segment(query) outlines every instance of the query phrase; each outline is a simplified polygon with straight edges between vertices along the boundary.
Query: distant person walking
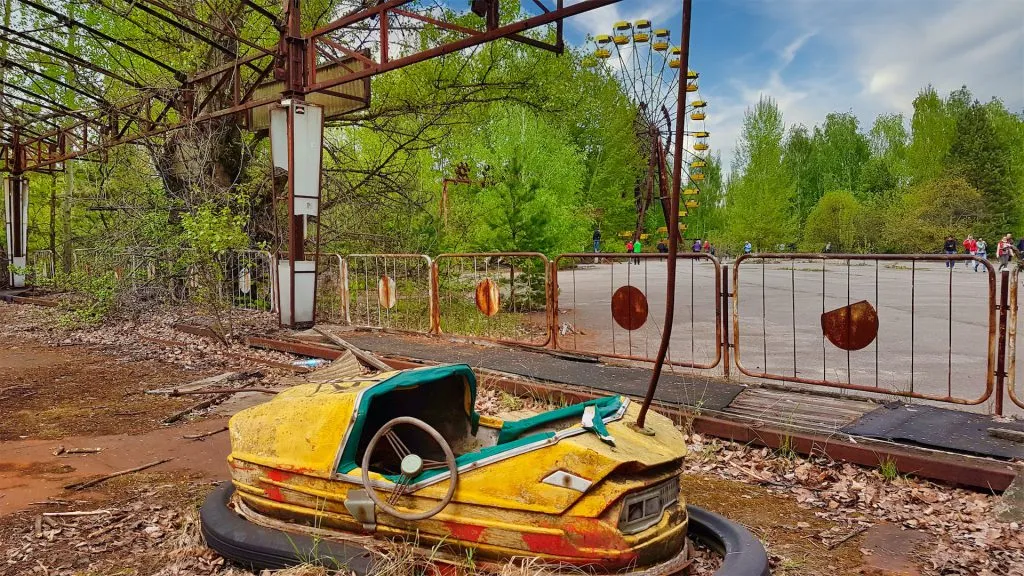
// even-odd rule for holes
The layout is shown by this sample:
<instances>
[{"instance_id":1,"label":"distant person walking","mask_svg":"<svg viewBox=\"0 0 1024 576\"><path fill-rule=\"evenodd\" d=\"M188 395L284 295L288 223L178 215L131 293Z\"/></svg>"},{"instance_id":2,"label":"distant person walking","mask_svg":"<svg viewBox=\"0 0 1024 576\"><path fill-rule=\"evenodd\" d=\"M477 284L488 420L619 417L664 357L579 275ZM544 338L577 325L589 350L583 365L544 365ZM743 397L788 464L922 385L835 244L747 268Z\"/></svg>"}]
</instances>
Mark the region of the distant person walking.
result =
<instances>
[{"instance_id":1,"label":"distant person walking","mask_svg":"<svg viewBox=\"0 0 1024 576\"><path fill-rule=\"evenodd\" d=\"M973 235L968 235L964 241L963 246L965 253L974 256L977 254L977 241L973 237ZM971 261L967 260L969 261L965 262L966 266L970 268Z\"/></svg>"},{"instance_id":2,"label":"distant person walking","mask_svg":"<svg viewBox=\"0 0 1024 576\"><path fill-rule=\"evenodd\" d=\"M692 247L692 251L695 253L700 253L703 245L700 239L696 239L693 244Z\"/></svg>"},{"instance_id":3,"label":"distant person walking","mask_svg":"<svg viewBox=\"0 0 1024 576\"><path fill-rule=\"evenodd\" d=\"M639 255L642 251L642 242L638 237L633 243L632 251L634 255ZM638 256L634 257L634 264L640 264L640 258Z\"/></svg>"},{"instance_id":4,"label":"distant person walking","mask_svg":"<svg viewBox=\"0 0 1024 576\"><path fill-rule=\"evenodd\" d=\"M826 253L831 253L832 251L832 247L831 242L827 242L824 248L823 252Z\"/></svg>"},{"instance_id":5,"label":"distant person walking","mask_svg":"<svg viewBox=\"0 0 1024 576\"><path fill-rule=\"evenodd\" d=\"M602 237L600 229L596 228L593 233L593 252L596 253L600 252L600 246Z\"/></svg>"},{"instance_id":6,"label":"distant person walking","mask_svg":"<svg viewBox=\"0 0 1024 576\"><path fill-rule=\"evenodd\" d=\"M745 243L743 248L744 254L750 254L752 251L752 247L751 243L748 241Z\"/></svg>"},{"instance_id":7,"label":"distant person walking","mask_svg":"<svg viewBox=\"0 0 1024 576\"><path fill-rule=\"evenodd\" d=\"M975 255L977 259L983 260L987 260L987 244L982 238L978 238L976 242ZM974 271L978 273L978 268L981 263L980 261L975 261L974 266Z\"/></svg>"},{"instance_id":8,"label":"distant person walking","mask_svg":"<svg viewBox=\"0 0 1024 576\"><path fill-rule=\"evenodd\" d=\"M1000 241L997 246L997 256L1000 262L999 271L1001 271L1008 266L1014 250L1012 241L1012 237L1010 234L1006 234Z\"/></svg>"},{"instance_id":9,"label":"distant person walking","mask_svg":"<svg viewBox=\"0 0 1024 576\"><path fill-rule=\"evenodd\" d=\"M943 248L944 253L948 255L952 255L956 254L956 242L953 236L947 236L944 243ZM955 265L952 260L946 260L946 268L951 268Z\"/></svg>"},{"instance_id":10,"label":"distant person walking","mask_svg":"<svg viewBox=\"0 0 1024 576\"><path fill-rule=\"evenodd\" d=\"M657 251L660 253L668 253L669 250L667 245L665 239L660 239L656 247Z\"/></svg>"},{"instance_id":11,"label":"distant person walking","mask_svg":"<svg viewBox=\"0 0 1024 576\"><path fill-rule=\"evenodd\" d=\"M710 242L706 239L705 239L703 244L702 251L706 253L710 253Z\"/></svg>"}]
</instances>

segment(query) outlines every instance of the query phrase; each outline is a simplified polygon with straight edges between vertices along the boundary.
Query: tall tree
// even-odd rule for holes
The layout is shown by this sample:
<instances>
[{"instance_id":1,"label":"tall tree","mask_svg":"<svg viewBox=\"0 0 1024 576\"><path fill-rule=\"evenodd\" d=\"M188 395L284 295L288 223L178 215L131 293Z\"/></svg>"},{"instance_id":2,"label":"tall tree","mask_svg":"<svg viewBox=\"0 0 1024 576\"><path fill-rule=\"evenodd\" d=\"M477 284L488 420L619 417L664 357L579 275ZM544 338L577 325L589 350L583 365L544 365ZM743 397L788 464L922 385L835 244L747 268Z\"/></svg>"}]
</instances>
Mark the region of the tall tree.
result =
<instances>
[{"instance_id":1,"label":"tall tree","mask_svg":"<svg viewBox=\"0 0 1024 576\"><path fill-rule=\"evenodd\" d=\"M911 122L912 141L907 151L907 161L909 176L913 182L918 183L937 177L943 172L955 129L955 118L950 115L946 105L931 85L920 92L913 102L914 113Z\"/></svg>"},{"instance_id":2,"label":"tall tree","mask_svg":"<svg viewBox=\"0 0 1024 576\"><path fill-rule=\"evenodd\" d=\"M1021 194L1016 182L1009 145L997 132L986 108L975 100L957 119L956 128L947 163L954 173L961 175L982 194L983 232L991 237L1015 230L1020 212Z\"/></svg>"},{"instance_id":3,"label":"tall tree","mask_svg":"<svg viewBox=\"0 0 1024 576\"><path fill-rule=\"evenodd\" d=\"M815 128L814 143L820 164L821 193L836 190L854 190L858 187L861 168L870 156L870 148L866 137L859 132L859 121L853 113L829 113L822 126Z\"/></svg>"},{"instance_id":4,"label":"tall tree","mask_svg":"<svg viewBox=\"0 0 1024 576\"><path fill-rule=\"evenodd\" d=\"M815 152L815 148L807 127L801 124L790 127L784 146L784 163L790 172L795 185L795 212L798 223L802 225L820 197L821 193L820 179L818 173L818 158Z\"/></svg>"},{"instance_id":5,"label":"tall tree","mask_svg":"<svg viewBox=\"0 0 1024 576\"><path fill-rule=\"evenodd\" d=\"M794 238L795 225L791 208L795 191L794 179L784 164L782 140L785 132L782 113L774 99L763 97L754 107L747 109L736 155L737 164L742 174L729 188L727 202L729 208L728 221L728 235L734 247L750 240L758 249L770 249L778 244L791 242Z\"/></svg>"}]
</instances>

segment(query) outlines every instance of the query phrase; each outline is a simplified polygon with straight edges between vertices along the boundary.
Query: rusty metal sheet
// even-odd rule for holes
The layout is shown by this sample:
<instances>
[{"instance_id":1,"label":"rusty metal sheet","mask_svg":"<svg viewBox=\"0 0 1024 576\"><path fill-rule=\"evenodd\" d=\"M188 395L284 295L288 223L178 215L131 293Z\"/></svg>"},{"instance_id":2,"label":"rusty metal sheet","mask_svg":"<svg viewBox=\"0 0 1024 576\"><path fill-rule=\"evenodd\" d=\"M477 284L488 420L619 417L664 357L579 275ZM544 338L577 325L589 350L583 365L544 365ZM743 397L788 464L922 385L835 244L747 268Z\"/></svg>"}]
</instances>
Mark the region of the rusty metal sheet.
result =
<instances>
[{"instance_id":1,"label":"rusty metal sheet","mask_svg":"<svg viewBox=\"0 0 1024 576\"><path fill-rule=\"evenodd\" d=\"M494 281L490 278L486 278L477 284L475 295L476 306L483 315L490 317L498 313L500 304L498 287Z\"/></svg>"},{"instance_id":2,"label":"rusty metal sheet","mask_svg":"<svg viewBox=\"0 0 1024 576\"><path fill-rule=\"evenodd\" d=\"M617 324L623 328L630 331L638 329L646 323L649 311L647 298L637 287L627 285L619 288L613 295L611 303L613 317Z\"/></svg>"},{"instance_id":3,"label":"rusty metal sheet","mask_svg":"<svg viewBox=\"0 0 1024 576\"><path fill-rule=\"evenodd\" d=\"M877 336L879 327L879 318L876 310L869 302L865 300L826 312L821 315L821 325L824 334L831 343L841 349L851 351L863 349L872 343Z\"/></svg>"},{"instance_id":4,"label":"rusty metal sheet","mask_svg":"<svg viewBox=\"0 0 1024 576\"><path fill-rule=\"evenodd\" d=\"M393 309L397 303L397 292L396 283L394 279L385 274L378 281L378 300L381 307L387 309Z\"/></svg>"}]
</instances>

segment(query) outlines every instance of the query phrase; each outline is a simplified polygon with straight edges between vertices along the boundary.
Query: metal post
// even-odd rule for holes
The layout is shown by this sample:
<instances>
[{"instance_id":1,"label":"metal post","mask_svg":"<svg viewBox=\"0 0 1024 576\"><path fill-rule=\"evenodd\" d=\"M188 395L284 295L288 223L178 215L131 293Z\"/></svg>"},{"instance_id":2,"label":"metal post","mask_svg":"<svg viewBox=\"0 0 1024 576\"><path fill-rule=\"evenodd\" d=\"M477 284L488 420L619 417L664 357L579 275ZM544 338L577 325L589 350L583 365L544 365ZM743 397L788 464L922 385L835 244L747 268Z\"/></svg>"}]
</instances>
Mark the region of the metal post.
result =
<instances>
[{"instance_id":1,"label":"metal post","mask_svg":"<svg viewBox=\"0 0 1024 576\"><path fill-rule=\"evenodd\" d=\"M722 350L724 377L730 379L730 337L729 332L730 316L729 312L730 300L729 275L729 271L728 267L722 267L722 290L721 294L722 324L722 332L723 336L721 344Z\"/></svg>"},{"instance_id":2,"label":"metal post","mask_svg":"<svg viewBox=\"0 0 1024 576\"><path fill-rule=\"evenodd\" d=\"M643 430L647 413L653 400L667 354L673 329L676 280L676 265L678 245L679 209L679 201L682 184L683 138L685 122L686 93L692 7L692 0L683 0L682 31L680 62L680 72L679 92L676 123L676 138L674 151L673 180L670 197L670 210L668 226L670 231L667 276L666 310L661 342L646 395L635 425Z\"/></svg>"},{"instance_id":3,"label":"metal post","mask_svg":"<svg viewBox=\"0 0 1024 576\"><path fill-rule=\"evenodd\" d=\"M1009 307L1009 292L1010 274L1009 270L1002 270L1001 275L1000 298L999 302L998 337L995 380L995 413L998 417L1003 415L1003 400L1006 375L1007 322Z\"/></svg>"}]
</instances>

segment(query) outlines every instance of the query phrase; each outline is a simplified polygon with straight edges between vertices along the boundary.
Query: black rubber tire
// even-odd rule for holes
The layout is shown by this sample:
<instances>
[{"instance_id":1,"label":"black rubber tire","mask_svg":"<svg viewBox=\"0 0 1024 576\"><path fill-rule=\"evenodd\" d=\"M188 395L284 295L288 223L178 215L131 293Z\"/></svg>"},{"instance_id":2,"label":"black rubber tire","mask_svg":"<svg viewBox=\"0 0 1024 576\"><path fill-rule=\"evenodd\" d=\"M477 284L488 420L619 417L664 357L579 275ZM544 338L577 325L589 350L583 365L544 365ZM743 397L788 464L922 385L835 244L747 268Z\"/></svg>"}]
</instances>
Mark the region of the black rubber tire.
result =
<instances>
[{"instance_id":1,"label":"black rubber tire","mask_svg":"<svg viewBox=\"0 0 1024 576\"><path fill-rule=\"evenodd\" d=\"M363 576L371 571L373 564L371 554L361 547L332 541L316 540L306 535L290 533L263 527L250 522L230 509L228 504L235 487L230 483L225 483L209 494L200 510L201 531L208 546L227 559L254 570L281 569L305 562L317 564L332 568L346 568L359 576Z\"/></svg>"},{"instance_id":2,"label":"black rubber tire","mask_svg":"<svg viewBox=\"0 0 1024 576\"><path fill-rule=\"evenodd\" d=\"M725 557L720 568L714 572L714 576L770 576L769 560L766 551L760 541L744 527L719 515L694 506L688 505L689 526L688 530L690 537L698 540Z\"/></svg>"},{"instance_id":3,"label":"black rubber tire","mask_svg":"<svg viewBox=\"0 0 1024 576\"><path fill-rule=\"evenodd\" d=\"M316 540L306 535L289 533L264 527L250 522L231 510L228 504L234 489L233 484L225 483L209 494L200 510L201 529L207 545L229 560L255 570L284 568L305 562L316 563L329 567L344 567L360 576L364 576L372 570L373 558L364 548L332 541ZM742 526L714 513L688 505L689 534L724 556L723 564L714 574L718 576L770 576L768 558L761 542Z\"/></svg>"}]
</instances>

